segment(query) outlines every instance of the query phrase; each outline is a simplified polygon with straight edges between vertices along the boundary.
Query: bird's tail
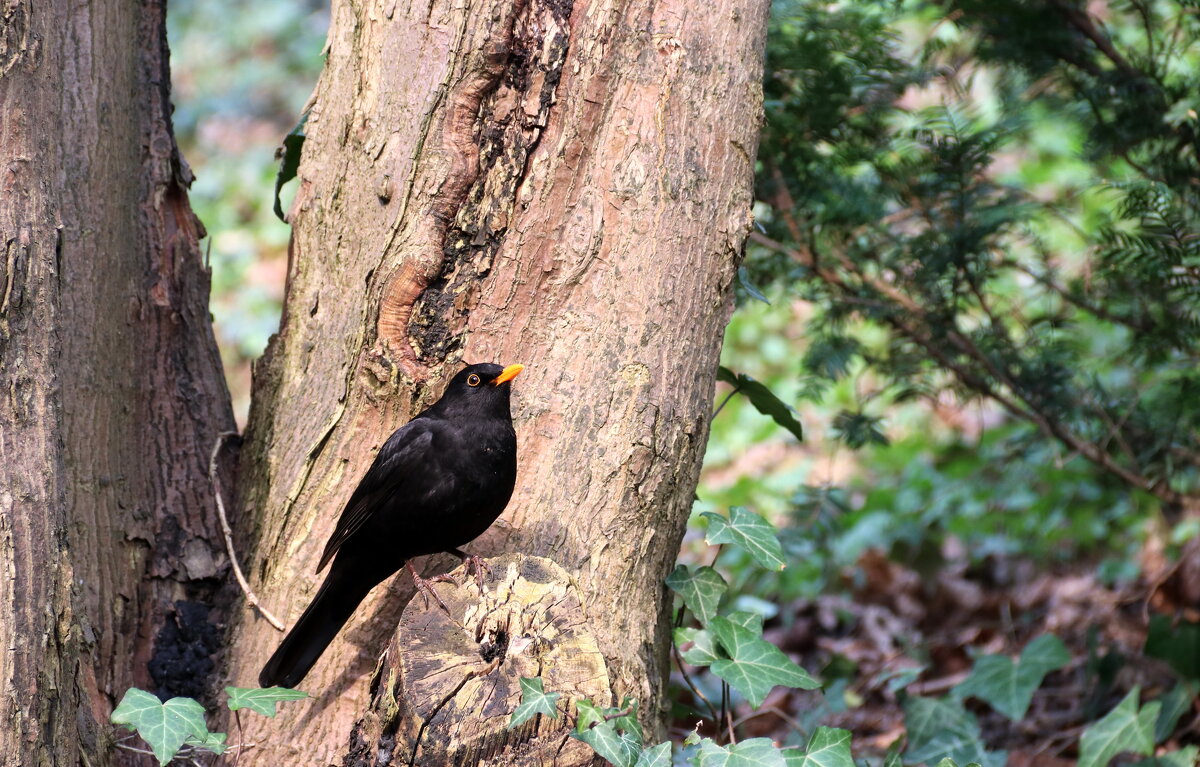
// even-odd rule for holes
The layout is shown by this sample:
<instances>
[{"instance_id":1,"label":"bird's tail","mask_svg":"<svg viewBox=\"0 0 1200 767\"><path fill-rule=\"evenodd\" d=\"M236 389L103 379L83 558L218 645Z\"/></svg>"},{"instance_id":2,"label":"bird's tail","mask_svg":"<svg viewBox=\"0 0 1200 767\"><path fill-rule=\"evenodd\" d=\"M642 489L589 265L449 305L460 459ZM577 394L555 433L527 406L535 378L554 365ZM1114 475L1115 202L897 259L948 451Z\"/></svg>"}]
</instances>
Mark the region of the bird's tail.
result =
<instances>
[{"instance_id":1,"label":"bird's tail","mask_svg":"<svg viewBox=\"0 0 1200 767\"><path fill-rule=\"evenodd\" d=\"M350 577L335 567L331 570L311 603L292 628L260 672L259 683L261 687L279 686L291 689L301 682L360 603L375 584Z\"/></svg>"}]
</instances>

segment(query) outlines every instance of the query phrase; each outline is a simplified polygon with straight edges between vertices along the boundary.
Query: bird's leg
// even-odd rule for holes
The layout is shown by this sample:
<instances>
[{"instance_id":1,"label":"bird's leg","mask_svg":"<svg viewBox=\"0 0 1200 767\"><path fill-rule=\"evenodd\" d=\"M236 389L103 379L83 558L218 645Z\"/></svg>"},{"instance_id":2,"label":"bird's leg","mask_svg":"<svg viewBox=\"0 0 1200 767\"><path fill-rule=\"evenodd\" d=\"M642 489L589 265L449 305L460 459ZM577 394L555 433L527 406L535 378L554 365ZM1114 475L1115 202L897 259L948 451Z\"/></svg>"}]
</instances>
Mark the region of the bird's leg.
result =
<instances>
[{"instance_id":1,"label":"bird's leg","mask_svg":"<svg viewBox=\"0 0 1200 767\"><path fill-rule=\"evenodd\" d=\"M477 584L481 593L484 591L484 572L491 573L491 568L478 556L468 554L457 548L452 549L448 552L460 557L464 566L467 570L468 574L473 570Z\"/></svg>"},{"instance_id":2,"label":"bird's leg","mask_svg":"<svg viewBox=\"0 0 1200 767\"><path fill-rule=\"evenodd\" d=\"M436 581L451 580L446 576L437 576L431 579L427 580L419 576L415 569L410 562L406 562L405 565L409 572L417 589L422 595L425 601L426 609L429 605L429 597L431 596L448 616L453 617L449 609L433 588L431 584Z\"/></svg>"}]
</instances>

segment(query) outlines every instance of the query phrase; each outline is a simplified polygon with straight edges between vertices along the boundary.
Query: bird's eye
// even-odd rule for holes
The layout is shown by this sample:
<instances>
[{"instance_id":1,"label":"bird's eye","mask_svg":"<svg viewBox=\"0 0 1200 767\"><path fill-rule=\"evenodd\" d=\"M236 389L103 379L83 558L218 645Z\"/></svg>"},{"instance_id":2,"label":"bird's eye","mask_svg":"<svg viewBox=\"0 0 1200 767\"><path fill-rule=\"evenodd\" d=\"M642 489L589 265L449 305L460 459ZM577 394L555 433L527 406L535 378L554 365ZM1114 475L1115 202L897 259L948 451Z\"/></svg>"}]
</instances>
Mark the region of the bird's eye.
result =
<instances>
[{"instance_id":1,"label":"bird's eye","mask_svg":"<svg viewBox=\"0 0 1200 767\"><path fill-rule=\"evenodd\" d=\"M468 386L476 387L480 384L481 380L479 376L473 373L468 376L467 380Z\"/></svg>"}]
</instances>

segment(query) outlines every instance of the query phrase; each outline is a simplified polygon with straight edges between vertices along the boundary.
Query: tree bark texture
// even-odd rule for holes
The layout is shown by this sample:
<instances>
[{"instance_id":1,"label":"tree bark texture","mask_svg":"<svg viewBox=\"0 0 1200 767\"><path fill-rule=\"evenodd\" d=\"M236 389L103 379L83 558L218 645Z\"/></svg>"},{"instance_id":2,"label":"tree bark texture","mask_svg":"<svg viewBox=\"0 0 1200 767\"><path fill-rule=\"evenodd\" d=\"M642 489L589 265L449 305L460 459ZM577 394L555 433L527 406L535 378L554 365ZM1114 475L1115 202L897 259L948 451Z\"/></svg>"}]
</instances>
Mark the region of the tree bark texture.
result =
<instances>
[{"instance_id":1,"label":"tree bark texture","mask_svg":"<svg viewBox=\"0 0 1200 767\"><path fill-rule=\"evenodd\" d=\"M218 433L234 426L207 310L208 276L198 246L199 227L185 195L189 173L179 158L171 129L164 2L126 4L15 0L0 8L0 245L0 361L5 389L0 414L0 647L0 763L8 765L102 765L123 761L114 749L108 715L129 685L193 696L202 692L220 639L207 607L223 576L226 558L214 512L208 472L208 455Z\"/></svg>"},{"instance_id":2,"label":"tree bark texture","mask_svg":"<svg viewBox=\"0 0 1200 767\"><path fill-rule=\"evenodd\" d=\"M241 531L259 596L293 622L319 585L314 566L342 506L386 436L436 397L464 361L522 362L529 367L514 384L514 411L519 443L517 490L501 523L469 548L476 554L516 552L550 558L573 576L615 695L635 697L652 721L659 717L669 638L662 581L676 557L706 442L718 354L751 207L751 186L761 108L761 70L768 1L693 4L685 0L491 0L412 2L334 2L326 68L314 94L292 216L294 230L284 320L256 371L255 394L242 458ZM370 705L369 679L411 589L406 577L371 596L301 686L317 697L270 721L252 722L243 739L259 744L241 757L246 764L340 763L352 728ZM233 637L232 683L249 684L281 636L246 613ZM355 730L356 753L373 751L370 722ZM429 569L446 570L454 560L434 557Z\"/></svg>"}]
</instances>

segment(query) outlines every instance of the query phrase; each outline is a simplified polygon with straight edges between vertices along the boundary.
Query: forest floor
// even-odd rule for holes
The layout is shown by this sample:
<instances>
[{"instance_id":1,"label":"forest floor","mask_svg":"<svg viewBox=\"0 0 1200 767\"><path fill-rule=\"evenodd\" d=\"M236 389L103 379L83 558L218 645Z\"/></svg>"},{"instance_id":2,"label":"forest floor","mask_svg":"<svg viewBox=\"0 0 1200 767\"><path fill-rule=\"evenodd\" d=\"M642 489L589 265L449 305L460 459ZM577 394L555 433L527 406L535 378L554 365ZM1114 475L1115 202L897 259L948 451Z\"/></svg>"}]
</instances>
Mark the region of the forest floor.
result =
<instances>
[{"instance_id":1,"label":"forest floor","mask_svg":"<svg viewBox=\"0 0 1200 767\"><path fill-rule=\"evenodd\" d=\"M1194 680L1200 668L1200 565L1200 557L1184 558L1185 565L1167 566L1159 550L1143 549L1142 571L1159 575L1116 588L1100 583L1094 566L1079 564L1051 570L1030 561L994 561L976 568L943 566L927 575L868 550L839 594L793 602L767 624L763 635L825 681L826 693L776 688L758 711L734 710L732 717L740 738L769 737L780 743L794 743L818 724L851 730L855 756L880 756L905 735L904 695L944 697L969 676L975 660L982 655L1005 655L1015 659L1032 639L1050 633L1062 640L1072 657L1068 665L1045 676L1024 718L1014 723L981 701L966 697L966 706L977 718L988 750L1007 750L1009 767L1056 767L1075 764L1080 736L1088 725L1109 711L1136 685L1145 700L1160 698L1178 684L1180 667ZM1200 713L1194 702L1179 718L1166 750L1200 743ZM682 716L673 724L681 732L695 723Z\"/></svg>"}]
</instances>

